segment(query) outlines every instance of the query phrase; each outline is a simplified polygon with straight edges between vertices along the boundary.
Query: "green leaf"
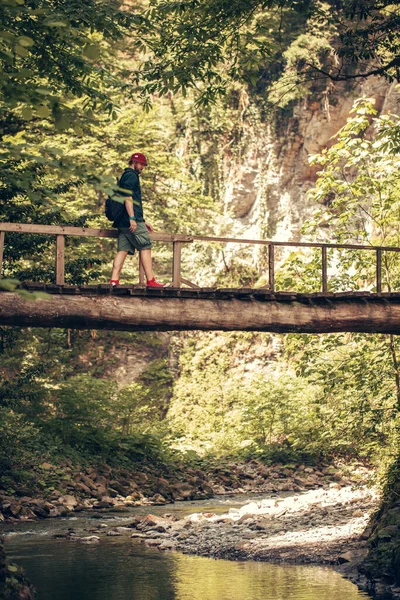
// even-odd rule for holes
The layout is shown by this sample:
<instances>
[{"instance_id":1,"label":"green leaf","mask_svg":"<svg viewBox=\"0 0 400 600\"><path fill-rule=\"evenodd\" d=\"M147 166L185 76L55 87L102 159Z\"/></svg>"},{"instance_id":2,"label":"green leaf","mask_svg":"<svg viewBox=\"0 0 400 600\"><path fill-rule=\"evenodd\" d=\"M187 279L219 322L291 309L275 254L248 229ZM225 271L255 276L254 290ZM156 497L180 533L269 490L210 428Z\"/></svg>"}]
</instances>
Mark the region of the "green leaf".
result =
<instances>
[{"instance_id":1,"label":"green leaf","mask_svg":"<svg viewBox=\"0 0 400 600\"><path fill-rule=\"evenodd\" d=\"M30 47L34 45L34 40L31 38L27 36L20 36L17 40L18 44L25 47Z\"/></svg>"},{"instance_id":2,"label":"green leaf","mask_svg":"<svg viewBox=\"0 0 400 600\"><path fill-rule=\"evenodd\" d=\"M63 114L56 116L55 123L56 128L58 131L62 131L69 128L70 127L70 123L68 118Z\"/></svg>"},{"instance_id":3,"label":"green leaf","mask_svg":"<svg viewBox=\"0 0 400 600\"><path fill-rule=\"evenodd\" d=\"M35 87L35 92L42 95L47 95L51 94L51 90L49 88L41 87L37 87L36 89Z\"/></svg>"},{"instance_id":4,"label":"green leaf","mask_svg":"<svg viewBox=\"0 0 400 600\"><path fill-rule=\"evenodd\" d=\"M58 20L56 20L46 19L44 22L45 25L49 27L68 27L68 23L64 21Z\"/></svg>"},{"instance_id":5,"label":"green leaf","mask_svg":"<svg viewBox=\"0 0 400 600\"><path fill-rule=\"evenodd\" d=\"M33 112L31 108L27 107L26 107L22 109L21 113L22 117L26 120L31 120L33 115Z\"/></svg>"},{"instance_id":6,"label":"green leaf","mask_svg":"<svg viewBox=\"0 0 400 600\"><path fill-rule=\"evenodd\" d=\"M51 112L48 106L44 105L42 105L36 108L36 113L39 117L43 118L47 118L50 116Z\"/></svg>"},{"instance_id":7,"label":"green leaf","mask_svg":"<svg viewBox=\"0 0 400 600\"><path fill-rule=\"evenodd\" d=\"M29 53L28 49L23 46L19 45L17 45L16 47L15 45L14 51L16 54L22 57L26 57L30 54Z\"/></svg>"},{"instance_id":8,"label":"green leaf","mask_svg":"<svg viewBox=\"0 0 400 600\"><path fill-rule=\"evenodd\" d=\"M92 44L87 44L83 49L83 54L88 58L93 60L97 59L100 55L100 49L98 45Z\"/></svg>"}]
</instances>

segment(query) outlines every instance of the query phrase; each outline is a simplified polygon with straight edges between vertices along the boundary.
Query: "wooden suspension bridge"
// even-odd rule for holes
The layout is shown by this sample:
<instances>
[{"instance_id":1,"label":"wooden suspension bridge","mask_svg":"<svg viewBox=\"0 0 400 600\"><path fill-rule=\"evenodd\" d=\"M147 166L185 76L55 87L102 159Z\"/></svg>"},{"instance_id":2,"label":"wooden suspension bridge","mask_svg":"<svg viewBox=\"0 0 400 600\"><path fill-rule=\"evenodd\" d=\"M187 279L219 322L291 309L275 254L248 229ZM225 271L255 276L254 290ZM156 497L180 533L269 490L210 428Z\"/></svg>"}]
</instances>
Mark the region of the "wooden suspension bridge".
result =
<instances>
[{"instance_id":1,"label":"wooden suspension bridge","mask_svg":"<svg viewBox=\"0 0 400 600\"><path fill-rule=\"evenodd\" d=\"M172 286L161 289L147 289L144 284L144 273L139 269L139 285L124 285L114 288L107 284L78 286L65 284L65 236L73 236L103 238L117 238L116 230L13 223L0 223L0 274L2 273L3 251L9 233L49 235L56 237L55 283L25 282L20 286L30 291L45 291L48 296L34 301L25 299L18 293L0 290L0 325L127 330L230 330L313 333L324 333L346 331L373 333L400 333L400 292L384 291L382 283L382 264L384 253L400 252L398 247L378 247L346 244L287 242L155 233L151 236L154 242L172 243ZM182 246L194 241L267 246L268 252L268 284L261 288L203 288L182 276ZM282 247L313 248L321 252L320 288L313 293L299 293L277 290L275 284L276 259L275 250ZM328 249L374 252L375 261L375 284L373 290L350 290L336 293L329 291L328 262Z\"/></svg>"}]
</instances>

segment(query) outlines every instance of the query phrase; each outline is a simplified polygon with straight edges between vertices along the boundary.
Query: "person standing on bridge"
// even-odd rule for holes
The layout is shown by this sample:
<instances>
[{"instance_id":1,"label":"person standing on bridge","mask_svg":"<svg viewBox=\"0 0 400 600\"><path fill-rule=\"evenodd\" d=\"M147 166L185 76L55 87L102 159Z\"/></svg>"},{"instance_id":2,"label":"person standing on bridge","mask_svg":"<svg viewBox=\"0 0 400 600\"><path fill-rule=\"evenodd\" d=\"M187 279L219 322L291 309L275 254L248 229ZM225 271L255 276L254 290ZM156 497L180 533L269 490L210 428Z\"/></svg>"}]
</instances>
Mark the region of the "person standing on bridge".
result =
<instances>
[{"instance_id":1,"label":"person standing on bridge","mask_svg":"<svg viewBox=\"0 0 400 600\"><path fill-rule=\"evenodd\" d=\"M126 197L124 210L120 219L112 224L118 229L118 246L117 253L114 259L110 285L115 286L119 285L120 274L127 255L133 255L137 249L147 280L147 287L160 288L166 286L156 281L153 273L151 252L152 244L149 233L153 232L153 228L149 223L145 223L143 213L140 181L139 177L143 170L148 164L144 154L137 152L132 155L129 161L129 167L125 169L118 183L119 187L127 190L131 190L131 194L122 192L118 193Z\"/></svg>"}]
</instances>

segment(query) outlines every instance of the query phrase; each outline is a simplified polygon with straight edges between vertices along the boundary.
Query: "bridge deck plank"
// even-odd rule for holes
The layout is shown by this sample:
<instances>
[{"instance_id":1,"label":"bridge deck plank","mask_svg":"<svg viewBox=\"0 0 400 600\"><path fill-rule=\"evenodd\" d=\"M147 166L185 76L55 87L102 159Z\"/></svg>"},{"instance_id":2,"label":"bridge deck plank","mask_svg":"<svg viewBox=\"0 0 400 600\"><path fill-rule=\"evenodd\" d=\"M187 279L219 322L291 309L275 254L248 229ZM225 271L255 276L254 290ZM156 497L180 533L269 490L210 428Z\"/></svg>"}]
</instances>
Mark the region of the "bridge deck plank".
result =
<instances>
[{"instance_id":1,"label":"bridge deck plank","mask_svg":"<svg viewBox=\"0 0 400 600\"><path fill-rule=\"evenodd\" d=\"M178 288L174 287L158 288L147 288L138 284L125 284L114 288L108 284L74 285L62 285L38 282L22 282L21 287L29 291L43 291L49 294L95 296L95 295L136 296L160 298L175 298L229 300L234 299L263 302L269 302L273 301L286 302L316 303L335 299L346 300L365 299L366 301L390 299L395 300L400 300L400 291L375 293L368 290L358 291L349 290L337 292L315 292L311 293L287 291L274 291L264 288Z\"/></svg>"}]
</instances>

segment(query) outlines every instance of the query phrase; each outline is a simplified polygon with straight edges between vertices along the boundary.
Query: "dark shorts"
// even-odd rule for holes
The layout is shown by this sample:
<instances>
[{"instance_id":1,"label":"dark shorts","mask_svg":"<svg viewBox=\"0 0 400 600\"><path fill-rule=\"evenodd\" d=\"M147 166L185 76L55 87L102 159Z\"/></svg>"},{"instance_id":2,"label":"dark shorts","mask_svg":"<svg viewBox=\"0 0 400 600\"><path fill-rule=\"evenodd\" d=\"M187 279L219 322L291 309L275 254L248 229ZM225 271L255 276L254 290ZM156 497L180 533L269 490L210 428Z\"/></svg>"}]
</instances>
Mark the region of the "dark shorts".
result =
<instances>
[{"instance_id":1,"label":"dark shorts","mask_svg":"<svg viewBox=\"0 0 400 600\"><path fill-rule=\"evenodd\" d=\"M149 233L144 222L137 222L137 228L134 233L128 228L122 228L118 230L118 251L125 251L132 256L135 252L135 249L139 251L152 248L152 242L150 238Z\"/></svg>"}]
</instances>

